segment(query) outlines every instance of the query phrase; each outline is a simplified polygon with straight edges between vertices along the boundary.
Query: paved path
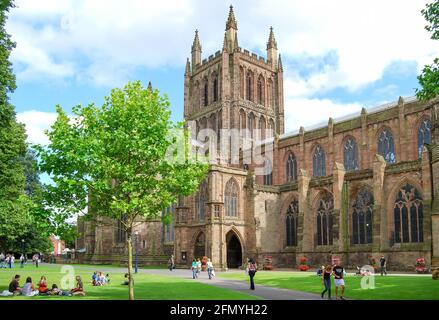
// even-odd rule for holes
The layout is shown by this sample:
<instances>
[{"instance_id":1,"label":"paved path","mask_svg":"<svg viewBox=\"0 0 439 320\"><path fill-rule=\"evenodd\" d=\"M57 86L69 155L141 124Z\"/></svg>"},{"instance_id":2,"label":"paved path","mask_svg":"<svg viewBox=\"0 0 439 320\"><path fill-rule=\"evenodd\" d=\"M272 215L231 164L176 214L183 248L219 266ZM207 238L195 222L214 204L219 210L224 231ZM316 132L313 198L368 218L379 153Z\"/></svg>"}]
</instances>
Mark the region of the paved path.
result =
<instances>
[{"instance_id":1,"label":"paved path","mask_svg":"<svg viewBox=\"0 0 439 320\"><path fill-rule=\"evenodd\" d=\"M299 291L257 285L257 276L255 277L256 283L255 281L256 290L249 290L249 282L225 279L218 277L221 272L216 272L217 276L210 280L208 279L207 272L202 272L200 277L196 280L192 280L192 272L188 269L176 269L171 272L167 269L143 269L139 268L138 273L175 277L197 281L202 283L251 295L261 299L272 300L321 300L320 296L316 294ZM95 266L77 266L73 266L78 269L94 271L99 270L104 270L109 273L113 272L122 273L126 272L126 268Z\"/></svg>"},{"instance_id":2,"label":"paved path","mask_svg":"<svg viewBox=\"0 0 439 320\"><path fill-rule=\"evenodd\" d=\"M316 294L286 289L283 289L265 286L261 286L257 284L257 275L255 278L255 291L249 289L249 282L247 282L236 280L232 280L215 277L211 280L208 279L207 272L202 272L200 276L197 280L193 280L191 271L187 270L177 269L172 271L160 269L150 269L148 270L142 270L142 273L145 273L158 275L171 276L182 278L191 279L191 280L201 282L206 284L252 295L262 299L271 300L321 300L320 296ZM216 272L217 276L220 272Z\"/></svg>"}]
</instances>

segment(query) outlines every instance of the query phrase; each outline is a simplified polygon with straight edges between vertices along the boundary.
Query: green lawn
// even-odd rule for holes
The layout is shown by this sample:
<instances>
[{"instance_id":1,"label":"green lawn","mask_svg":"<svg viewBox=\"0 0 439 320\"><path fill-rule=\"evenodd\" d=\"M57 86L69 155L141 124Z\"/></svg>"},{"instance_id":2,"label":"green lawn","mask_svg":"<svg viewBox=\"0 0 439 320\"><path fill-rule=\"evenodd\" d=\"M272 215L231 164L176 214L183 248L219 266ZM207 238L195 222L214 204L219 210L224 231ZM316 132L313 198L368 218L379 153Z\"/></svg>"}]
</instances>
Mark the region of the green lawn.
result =
<instances>
[{"instance_id":1,"label":"green lawn","mask_svg":"<svg viewBox=\"0 0 439 320\"><path fill-rule=\"evenodd\" d=\"M137 274L134 276L135 286L135 299L154 300L228 300L245 300L256 299L255 297L245 294L200 283L191 279L181 279L173 277L149 275L145 274ZM48 300L56 299L69 300L74 299L87 300L121 299L124 300L128 298L128 287L120 284L124 281L124 272L117 273L109 272L111 281L109 285L95 287L90 284L92 271L84 269L84 264L75 269L75 275L80 275L83 279L86 296L82 297L48 296L25 297L21 296L7 297L0 297L0 299L11 299L15 300L24 299L35 299ZM20 286L25 283L26 277L31 276L35 285L39 280L42 275L46 276L50 288L54 282L60 287L62 277L67 274L61 272L61 265L48 265L40 266L37 270L36 266L28 265L22 270L18 265L13 269L0 269L0 291L6 290L10 281L15 274L21 275ZM87 266L106 273L107 266Z\"/></svg>"},{"instance_id":2,"label":"green lawn","mask_svg":"<svg viewBox=\"0 0 439 320\"><path fill-rule=\"evenodd\" d=\"M345 278L346 289L345 296L352 299L373 300L439 300L439 281L432 280L431 276L393 276L389 275L384 277L375 276L375 289L361 289L361 282L364 277L350 275ZM320 294L323 289L321 278L312 273L308 272L304 273L300 272L280 272L258 271L255 277L255 283L261 285L316 293ZM242 272L238 273L221 273L220 277L229 279L242 280L248 281L248 277ZM335 288L332 281L331 291L334 298L335 296Z\"/></svg>"}]
</instances>

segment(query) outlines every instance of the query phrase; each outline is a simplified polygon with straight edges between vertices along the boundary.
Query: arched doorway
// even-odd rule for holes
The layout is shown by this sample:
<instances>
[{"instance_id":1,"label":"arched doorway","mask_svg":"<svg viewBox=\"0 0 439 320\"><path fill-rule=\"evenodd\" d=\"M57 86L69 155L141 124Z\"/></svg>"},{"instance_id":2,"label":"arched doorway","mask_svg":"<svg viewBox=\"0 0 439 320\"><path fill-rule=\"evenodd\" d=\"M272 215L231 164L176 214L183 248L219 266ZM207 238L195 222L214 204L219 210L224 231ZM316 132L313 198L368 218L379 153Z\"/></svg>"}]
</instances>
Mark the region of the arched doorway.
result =
<instances>
[{"instance_id":1,"label":"arched doorway","mask_svg":"<svg viewBox=\"0 0 439 320\"><path fill-rule=\"evenodd\" d=\"M194 246L194 258L196 259L200 258L201 260L205 254L205 236L203 232L200 232L196 239Z\"/></svg>"},{"instance_id":2,"label":"arched doorway","mask_svg":"<svg viewBox=\"0 0 439 320\"><path fill-rule=\"evenodd\" d=\"M227 234L226 238L227 244L227 267L230 268L236 268L241 267L242 263L242 249L241 244L238 238L235 233L231 231Z\"/></svg>"}]
</instances>

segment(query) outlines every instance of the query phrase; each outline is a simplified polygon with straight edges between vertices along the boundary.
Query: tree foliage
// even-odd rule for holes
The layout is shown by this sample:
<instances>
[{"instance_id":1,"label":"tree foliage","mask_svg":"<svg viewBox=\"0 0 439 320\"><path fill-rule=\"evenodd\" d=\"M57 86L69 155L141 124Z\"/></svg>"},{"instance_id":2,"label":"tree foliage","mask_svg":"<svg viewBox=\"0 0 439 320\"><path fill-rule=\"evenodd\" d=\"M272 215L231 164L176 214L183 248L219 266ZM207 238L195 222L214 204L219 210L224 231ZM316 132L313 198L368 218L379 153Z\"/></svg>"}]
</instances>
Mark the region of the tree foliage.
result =
<instances>
[{"instance_id":1,"label":"tree foliage","mask_svg":"<svg viewBox=\"0 0 439 320\"><path fill-rule=\"evenodd\" d=\"M138 82L127 83L123 89L114 89L101 107L92 104L73 108L73 116L72 120L58 105L56 109L58 117L48 134L50 144L46 147L38 146L41 170L51 175L54 185L46 185L43 192L45 205L51 212L51 221L58 226L62 226L67 219L81 212L96 222L116 226L116 220L121 223L126 233L128 253L128 273L131 274L132 260L132 234L138 224L161 215L162 210L174 203L180 195L188 195L194 192L207 171L207 165L198 162L191 156L188 136L183 127L183 123L173 124L170 120L169 102L166 96L160 96L158 90L153 91L145 88ZM130 299L134 298L130 280ZM180 148L174 148L178 140Z\"/></svg>"},{"instance_id":2,"label":"tree foliage","mask_svg":"<svg viewBox=\"0 0 439 320\"><path fill-rule=\"evenodd\" d=\"M421 86L421 89L416 89L416 93L419 100L428 100L437 97L439 94L439 57L436 57L431 65L426 65L421 73L418 77L419 82ZM439 0L436 0L432 2L427 4L425 9L421 11L428 24L425 27L426 30L431 33L431 39L435 40L439 40Z\"/></svg>"}]
</instances>

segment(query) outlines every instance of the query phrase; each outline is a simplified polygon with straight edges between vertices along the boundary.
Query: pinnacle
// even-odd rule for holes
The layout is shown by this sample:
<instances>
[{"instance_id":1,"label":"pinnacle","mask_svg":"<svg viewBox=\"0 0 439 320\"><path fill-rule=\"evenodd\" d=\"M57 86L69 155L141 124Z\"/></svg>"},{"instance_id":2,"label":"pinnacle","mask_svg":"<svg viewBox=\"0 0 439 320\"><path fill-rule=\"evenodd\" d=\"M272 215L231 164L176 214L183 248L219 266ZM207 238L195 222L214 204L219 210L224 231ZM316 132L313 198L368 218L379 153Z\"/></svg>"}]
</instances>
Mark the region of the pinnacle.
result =
<instances>
[{"instance_id":1,"label":"pinnacle","mask_svg":"<svg viewBox=\"0 0 439 320\"><path fill-rule=\"evenodd\" d=\"M236 30L238 29L237 26L237 21L236 21L232 5L230 5L230 9L227 22L226 25L226 31L232 28Z\"/></svg>"},{"instance_id":2,"label":"pinnacle","mask_svg":"<svg viewBox=\"0 0 439 320\"><path fill-rule=\"evenodd\" d=\"M270 27L270 31L269 38L267 44L267 50L273 48L277 50L277 42L276 42L273 30L273 27Z\"/></svg>"}]
</instances>

